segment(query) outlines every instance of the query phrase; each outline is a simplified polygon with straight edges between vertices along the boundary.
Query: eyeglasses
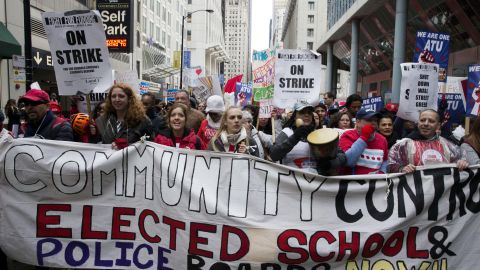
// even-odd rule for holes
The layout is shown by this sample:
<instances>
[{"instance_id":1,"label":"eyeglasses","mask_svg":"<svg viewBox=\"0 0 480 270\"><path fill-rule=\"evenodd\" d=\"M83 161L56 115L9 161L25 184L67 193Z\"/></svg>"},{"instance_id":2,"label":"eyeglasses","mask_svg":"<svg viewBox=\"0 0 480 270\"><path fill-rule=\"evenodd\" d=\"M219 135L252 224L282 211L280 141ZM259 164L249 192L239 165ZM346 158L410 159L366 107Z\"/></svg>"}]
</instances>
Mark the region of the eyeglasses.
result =
<instances>
[{"instance_id":1,"label":"eyeglasses","mask_svg":"<svg viewBox=\"0 0 480 270\"><path fill-rule=\"evenodd\" d=\"M41 104L46 104L46 102L42 101L24 101L24 105L26 106L30 106L34 107L37 106Z\"/></svg>"}]
</instances>

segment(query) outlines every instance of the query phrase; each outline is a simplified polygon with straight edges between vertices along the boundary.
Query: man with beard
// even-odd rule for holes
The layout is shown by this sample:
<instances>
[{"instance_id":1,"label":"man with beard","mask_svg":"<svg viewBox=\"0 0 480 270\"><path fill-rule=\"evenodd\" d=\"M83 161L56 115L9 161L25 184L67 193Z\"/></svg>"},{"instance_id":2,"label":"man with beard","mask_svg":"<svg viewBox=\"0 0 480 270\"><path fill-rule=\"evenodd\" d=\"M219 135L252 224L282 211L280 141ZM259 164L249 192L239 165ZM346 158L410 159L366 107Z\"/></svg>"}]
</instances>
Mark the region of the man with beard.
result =
<instances>
[{"instance_id":1,"label":"man with beard","mask_svg":"<svg viewBox=\"0 0 480 270\"><path fill-rule=\"evenodd\" d=\"M389 153L389 159L388 172L394 172L411 173L415 171L417 166L440 164L456 163L459 170L462 170L468 167L468 162L462 159L461 149L443 137L439 136L439 132L441 127L440 116L437 111L428 108L420 113L418 125L418 131L414 131L405 138L397 142L391 149Z\"/></svg>"}]
</instances>

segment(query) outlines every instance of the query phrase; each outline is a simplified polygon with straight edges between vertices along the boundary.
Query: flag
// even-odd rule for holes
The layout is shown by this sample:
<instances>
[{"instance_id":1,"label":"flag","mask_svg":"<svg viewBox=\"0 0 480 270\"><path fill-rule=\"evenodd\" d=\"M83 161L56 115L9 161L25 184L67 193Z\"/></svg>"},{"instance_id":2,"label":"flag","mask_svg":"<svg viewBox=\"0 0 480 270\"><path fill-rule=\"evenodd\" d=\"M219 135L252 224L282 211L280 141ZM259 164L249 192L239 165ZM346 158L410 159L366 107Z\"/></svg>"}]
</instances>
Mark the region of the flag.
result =
<instances>
[{"instance_id":1,"label":"flag","mask_svg":"<svg viewBox=\"0 0 480 270\"><path fill-rule=\"evenodd\" d=\"M241 82L243 75L244 74L242 74L235 76L228 80L224 87L224 93L234 93L236 88L236 84L237 82Z\"/></svg>"}]
</instances>

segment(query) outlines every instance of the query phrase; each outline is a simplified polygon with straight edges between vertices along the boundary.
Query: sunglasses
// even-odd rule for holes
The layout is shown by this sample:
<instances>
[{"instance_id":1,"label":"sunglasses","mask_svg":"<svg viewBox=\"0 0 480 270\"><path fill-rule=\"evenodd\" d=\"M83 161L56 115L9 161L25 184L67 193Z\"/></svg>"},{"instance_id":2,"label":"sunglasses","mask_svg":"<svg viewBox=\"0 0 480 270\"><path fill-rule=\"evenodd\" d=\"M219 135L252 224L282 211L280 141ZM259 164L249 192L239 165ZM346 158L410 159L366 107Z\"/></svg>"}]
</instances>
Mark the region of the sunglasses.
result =
<instances>
[{"instance_id":1,"label":"sunglasses","mask_svg":"<svg viewBox=\"0 0 480 270\"><path fill-rule=\"evenodd\" d=\"M45 104L48 102L40 101L24 101L24 105L27 106L33 106L31 107L37 106L41 104Z\"/></svg>"}]
</instances>

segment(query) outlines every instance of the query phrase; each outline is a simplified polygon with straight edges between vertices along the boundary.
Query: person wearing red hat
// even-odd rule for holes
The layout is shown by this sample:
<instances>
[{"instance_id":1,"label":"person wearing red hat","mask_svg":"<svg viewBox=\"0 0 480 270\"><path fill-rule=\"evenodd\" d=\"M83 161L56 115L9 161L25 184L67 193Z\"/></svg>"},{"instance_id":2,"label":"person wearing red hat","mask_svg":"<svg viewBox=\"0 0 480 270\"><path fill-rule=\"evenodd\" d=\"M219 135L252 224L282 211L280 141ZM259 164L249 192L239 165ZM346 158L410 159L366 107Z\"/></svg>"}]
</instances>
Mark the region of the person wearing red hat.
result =
<instances>
[{"instance_id":1,"label":"person wearing red hat","mask_svg":"<svg viewBox=\"0 0 480 270\"><path fill-rule=\"evenodd\" d=\"M19 100L20 103L24 103L27 117L27 128L25 133L25 137L34 137L53 140L73 141L73 132L69 122L62 118L57 117L50 108L50 99L48 93L39 89L31 89L23 96Z\"/></svg>"}]
</instances>

